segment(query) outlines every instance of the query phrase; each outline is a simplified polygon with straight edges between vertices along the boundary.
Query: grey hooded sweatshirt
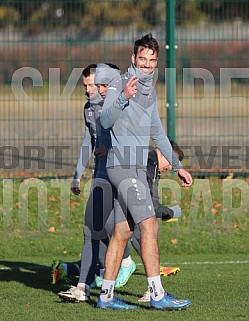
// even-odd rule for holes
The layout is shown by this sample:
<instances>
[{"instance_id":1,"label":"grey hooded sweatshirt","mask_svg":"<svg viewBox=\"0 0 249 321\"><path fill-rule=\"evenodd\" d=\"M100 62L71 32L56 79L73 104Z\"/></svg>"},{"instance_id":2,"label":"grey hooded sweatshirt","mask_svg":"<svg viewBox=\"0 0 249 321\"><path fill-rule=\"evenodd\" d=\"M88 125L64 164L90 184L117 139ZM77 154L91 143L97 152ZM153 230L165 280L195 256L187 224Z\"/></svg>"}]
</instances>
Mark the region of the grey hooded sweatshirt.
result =
<instances>
[{"instance_id":1,"label":"grey hooded sweatshirt","mask_svg":"<svg viewBox=\"0 0 249 321\"><path fill-rule=\"evenodd\" d=\"M120 166L126 168L133 166L146 169L147 165L150 137L157 147L167 159L170 163L175 171L183 167L173 151L168 138L165 134L159 115L157 99L153 84L153 74L147 75L143 73L132 64L128 71L110 84L107 93L100 118L101 123L104 128L111 128L111 141L112 145L108 154L107 167ZM123 93L123 89L130 78L135 75L140 80L136 83L138 91L131 99L127 100Z\"/></svg>"}]
</instances>

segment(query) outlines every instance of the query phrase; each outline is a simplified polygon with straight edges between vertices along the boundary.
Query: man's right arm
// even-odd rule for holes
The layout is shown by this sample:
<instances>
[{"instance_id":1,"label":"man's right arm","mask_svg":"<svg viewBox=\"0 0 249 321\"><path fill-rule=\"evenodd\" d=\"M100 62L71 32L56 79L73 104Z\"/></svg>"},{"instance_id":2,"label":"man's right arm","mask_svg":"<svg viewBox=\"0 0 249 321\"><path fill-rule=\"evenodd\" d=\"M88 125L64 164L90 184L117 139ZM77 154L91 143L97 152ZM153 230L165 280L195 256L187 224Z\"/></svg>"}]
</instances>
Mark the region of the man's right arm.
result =
<instances>
[{"instance_id":1,"label":"man's right arm","mask_svg":"<svg viewBox=\"0 0 249 321\"><path fill-rule=\"evenodd\" d=\"M83 138L81 146L78 160L74 176L74 179L81 179L81 177L91 157L91 156L93 149L92 142L92 138L90 134L89 130L86 126L85 133L84 138Z\"/></svg>"},{"instance_id":2,"label":"man's right arm","mask_svg":"<svg viewBox=\"0 0 249 321\"><path fill-rule=\"evenodd\" d=\"M122 80L123 79L119 78L113 81L109 86L107 92L107 96L106 96L100 117L101 124L104 129L106 129L112 127L117 120L119 118L122 111L125 107L127 105L128 101L124 94L122 90Z\"/></svg>"},{"instance_id":3,"label":"man's right arm","mask_svg":"<svg viewBox=\"0 0 249 321\"><path fill-rule=\"evenodd\" d=\"M80 195L80 188L79 190L80 184L80 180L90 159L93 152L94 146L94 137L91 135L90 130L90 126L86 119L85 114L85 109L84 107L84 112L85 132L81 146L78 160L73 180L71 184L71 188L72 192L76 195Z\"/></svg>"},{"instance_id":4,"label":"man's right arm","mask_svg":"<svg viewBox=\"0 0 249 321\"><path fill-rule=\"evenodd\" d=\"M124 76L117 79L117 78L109 85L106 98L104 104L101 116L100 115L101 125L106 129L112 127L119 117L123 109L129 105L129 100L137 93L137 89L136 84L139 80L134 75L130 78Z\"/></svg>"}]
</instances>

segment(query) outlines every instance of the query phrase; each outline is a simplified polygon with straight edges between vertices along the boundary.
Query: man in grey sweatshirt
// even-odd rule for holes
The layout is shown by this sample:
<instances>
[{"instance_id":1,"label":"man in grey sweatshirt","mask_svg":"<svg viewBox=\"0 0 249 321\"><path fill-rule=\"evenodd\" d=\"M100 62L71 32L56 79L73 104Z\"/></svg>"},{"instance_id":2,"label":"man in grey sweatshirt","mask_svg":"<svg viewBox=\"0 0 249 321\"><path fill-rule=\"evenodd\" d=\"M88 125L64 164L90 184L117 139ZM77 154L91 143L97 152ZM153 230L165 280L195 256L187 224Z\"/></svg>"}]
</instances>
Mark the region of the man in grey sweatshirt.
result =
<instances>
[{"instance_id":1,"label":"man in grey sweatshirt","mask_svg":"<svg viewBox=\"0 0 249 321\"><path fill-rule=\"evenodd\" d=\"M100 118L101 123L104 128L111 128L111 147L108 152L107 167L107 173L116 193L114 202L115 214L115 231L109 244L105 260L105 273L101 293L97 304L97 308L126 309L134 309L138 306L126 304L123 300L114 297L114 288L115 280L119 270L126 244L132 233L135 224L139 224L141 232L141 254L151 294L150 308L166 310L180 310L185 308L193 302L189 300L180 300L165 292L161 283L158 244L158 232L159 226L157 222L148 184L146 177L146 169L150 137L154 141L155 145L168 160L179 177L182 181L182 186L187 187L192 184L192 177L182 166L172 149L170 142L165 134L159 117L156 93L153 86L159 51L159 44L149 33L135 42L134 51L132 55L132 64L126 73L113 81L109 86Z\"/></svg>"}]
</instances>

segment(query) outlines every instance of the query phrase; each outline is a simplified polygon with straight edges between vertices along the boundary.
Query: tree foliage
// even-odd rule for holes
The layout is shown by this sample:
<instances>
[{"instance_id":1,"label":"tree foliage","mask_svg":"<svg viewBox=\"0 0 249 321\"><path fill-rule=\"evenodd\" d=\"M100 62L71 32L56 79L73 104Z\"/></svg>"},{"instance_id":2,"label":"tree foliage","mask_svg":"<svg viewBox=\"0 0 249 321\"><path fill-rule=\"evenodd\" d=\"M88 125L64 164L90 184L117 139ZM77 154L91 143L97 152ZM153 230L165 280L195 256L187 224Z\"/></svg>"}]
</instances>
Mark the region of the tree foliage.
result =
<instances>
[{"instance_id":1,"label":"tree foliage","mask_svg":"<svg viewBox=\"0 0 249 321\"><path fill-rule=\"evenodd\" d=\"M137 28L152 26L156 26L165 20L165 5L166 1L152 0L125 0L121 1L115 0L102 0L98 1L80 0L55 0L51 1L37 0L6 0L0 2L0 26L4 27L10 24L24 27L26 26L30 27L30 24L38 24L49 27L58 26L66 26L73 25L88 28L93 25L104 25L105 27L116 26L126 26L132 24L136 24ZM197 21L201 19L215 20L236 18L249 19L249 2L245 0L224 0L220 1L198 0L176 0L176 11L177 23L183 24L188 20Z\"/></svg>"}]
</instances>

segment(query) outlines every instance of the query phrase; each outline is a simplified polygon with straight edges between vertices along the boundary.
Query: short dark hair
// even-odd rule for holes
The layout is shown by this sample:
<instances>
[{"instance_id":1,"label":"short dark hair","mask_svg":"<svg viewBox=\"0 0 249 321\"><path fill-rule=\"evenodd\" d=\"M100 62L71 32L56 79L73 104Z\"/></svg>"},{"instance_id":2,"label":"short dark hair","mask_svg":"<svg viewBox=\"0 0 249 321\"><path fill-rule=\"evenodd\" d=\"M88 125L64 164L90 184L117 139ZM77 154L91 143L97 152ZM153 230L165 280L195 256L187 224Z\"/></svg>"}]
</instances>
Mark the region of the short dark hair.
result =
<instances>
[{"instance_id":1,"label":"short dark hair","mask_svg":"<svg viewBox=\"0 0 249 321\"><path fill-rule=\"evenodd\" d=\"M120 70L120 68L114 64L110 63L104 63L107 65L111 68L115 69Z\"/></svg>"},{"instance_id":2,"label":"short dark hair","mask_svg":"<svg viewBox=\"0 0 249 321\"><path fill-rule=\"evenodd\" d=\"M97 67L97 64L91 64L89 65L85 68L83 69L82 76L87 77L88 77L92 74L94 74Z\"/></svg>"},{"instance_id":3,"label":"short dark hair","mask_svg":"<svg viewBox=\"0 0 249 321\"><path fill-rule=\"evenodd\" d=\"M152 50L152 51L157 53L158 56L159 52L159 45L156 39L154 38L153 37L151 33L149 33L139 39L135 41L134 48L134 52L135 56L136 56L138 52L138 48L141 47L147 48Z\"/></svg>"},{"instance_id":4,"label":"short dark hair","mask_svg":"<svg viewBox=\"0 0 249 321\"><path fill-rule=\"evenodd\" d=\"M178 155L178 159L181 161L182 161L184 157L184 153L183 152L180 148L175 141L170 140L171 145L174 152Z\"/></svg>"}]
</instances>

